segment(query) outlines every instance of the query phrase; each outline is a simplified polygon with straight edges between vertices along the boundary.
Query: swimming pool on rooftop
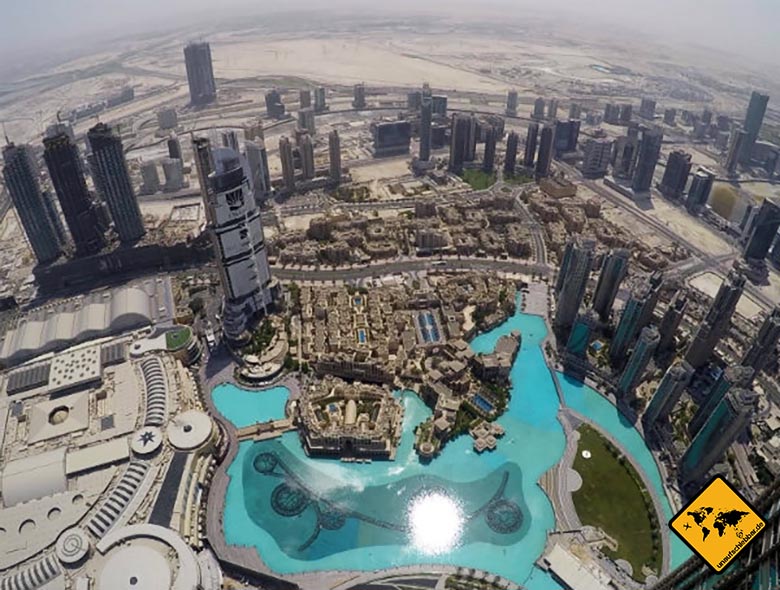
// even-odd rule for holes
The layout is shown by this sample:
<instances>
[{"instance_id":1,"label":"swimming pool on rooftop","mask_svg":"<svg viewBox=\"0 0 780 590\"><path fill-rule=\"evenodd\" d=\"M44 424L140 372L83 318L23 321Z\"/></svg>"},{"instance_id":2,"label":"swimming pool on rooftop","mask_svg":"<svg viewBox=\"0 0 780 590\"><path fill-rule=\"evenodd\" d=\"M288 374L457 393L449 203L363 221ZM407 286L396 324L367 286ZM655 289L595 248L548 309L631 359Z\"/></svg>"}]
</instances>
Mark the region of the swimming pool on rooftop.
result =
<instances>
[{"instance_id":1,"label":"swimming pool on rooftop","mask_svg":"<svg viewBox=\"0 0 780 590\"><path fill-rule=\"evenodd\" d=\"M238 454L227 470L231 480L227 490L223 519L226 542L255 548L269 568L282 575L325 570L376 570L415 564L448 564L490 571L534 590L555 590L560 586L534 565L544 550L547 534L555 524L552 505L536 481L562 458L566 439L557 418L558 398L540 346L547 332L542 318L521 312L517 313L497 328L475 338L471 344L475 352L492 353L500 337L519 329L523 335L520 352L511 370L512 394L506 413L497 421L507 432L493 452L476 455L468 435L449 442L438 457L424 465L413 450L413 428L428 417L431 412L413 392L396 392L405 405L404 433L394 462L349 463L306 456L294 431L269 441L240 443ZM567 404L596 422L626 446L646 472L664 502L664 516L672 516L654 460L639 435L600 394L582 384L564 379L562 383ZM249 393L233 385L221 385L213 391L216 407L237 426L284 417L284 388ZM677 565L690 555L684 546L673 542L671 564Z\"/></svg>"}]
</instances>

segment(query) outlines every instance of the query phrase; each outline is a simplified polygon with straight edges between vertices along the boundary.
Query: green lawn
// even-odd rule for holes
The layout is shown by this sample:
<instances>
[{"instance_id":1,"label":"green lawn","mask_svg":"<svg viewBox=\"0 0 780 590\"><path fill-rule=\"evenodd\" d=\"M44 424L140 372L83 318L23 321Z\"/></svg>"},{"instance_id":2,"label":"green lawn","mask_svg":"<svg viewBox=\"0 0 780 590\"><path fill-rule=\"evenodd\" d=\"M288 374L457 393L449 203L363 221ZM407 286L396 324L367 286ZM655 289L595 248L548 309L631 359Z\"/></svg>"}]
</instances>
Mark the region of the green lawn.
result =
<instances>
[{"instance_id":1,"label":"green lawn","mask_svg":"<svg viewBox=\"0 0 780 590\"><path fill-rule=\"evenodd\" d=\"M169 351L176 351L186 345L190 338L191 334L190 329L186 327L182 327L166 332L166 346Z\"/></svg>"},{"instance_id":2,"label":"green lawn","mask_svg":"<svg viewBox=\"0 0 780 590\"><path fill-rule=\"evenodd\" d=\"M657 529L658 525L649 496L634 468L626 461L622 462L615 456L618 452L613 445L590 426L584 425L579 428L580 438L573 467L582 476L583 485L572 497L581 522L586 525L598 526L618 542L618 551L613 554L605 550L611 557L624 559L632 565L635 579L643 582L642 566L646 565L660 573L661 561L660 537ZM582 457L582 450L590 450L591 456L588 460Z\"/></svg>"},{"instance_id":3,"label":"green lawn","mask_svg":"<svg viewBox=\"0 0 780 590\"><path fill-rule=\"evenodd\" d=\"M466 182L475 190L484 190L496 183L496 174L494 173L490 174L486 173L480 169L467 169L463 171L462 178Z\"/></svg>"}]
</instances>

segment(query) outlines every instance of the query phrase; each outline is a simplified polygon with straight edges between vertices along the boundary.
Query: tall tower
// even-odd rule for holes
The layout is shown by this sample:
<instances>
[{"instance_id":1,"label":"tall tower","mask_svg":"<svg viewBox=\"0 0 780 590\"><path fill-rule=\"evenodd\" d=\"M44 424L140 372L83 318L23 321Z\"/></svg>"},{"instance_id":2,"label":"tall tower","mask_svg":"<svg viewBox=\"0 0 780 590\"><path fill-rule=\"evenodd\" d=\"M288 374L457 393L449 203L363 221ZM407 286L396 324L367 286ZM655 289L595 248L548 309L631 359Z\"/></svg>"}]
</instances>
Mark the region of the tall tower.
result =
<instances>
[{"instance_id":1,"label":"tall tower","mask_svg":"<svg viewBox=\"0 0 780 590\"><path fill-rule=\"evenodd\" d=\"M518 99L518 94L516 90L510 90L507 95L506 111L506 115L513 117L517 115Z\"/></svg>"},{"instance_id":2,"label":"tall tower","mask_svg":"<svg viewBox=\"0 0 780 590\"><path fill-rule=\"evenodd\" d=\"M192 140L193 151L199 183L201 195L205 203L210 190L209 175L214 171L214 163L209 139L204 137L194 137L193 135ZM208 207L206 211L208 214Z\"/></svg>"},{"instance_id":3,"label":"tall tower","mask_svg":"<svg viewBox=\"0 0 780 590\"><path fill-rule=\"evenodd\" d=\"M741 365L752 368L752 373L750 381L751 384L759 372L761 372L776 351L778 343L780 339L780 306L776 306L763 322L755 338L743 356L741 361Z\"/></svg>"},{"instance_id":4,"label":"tall tower","mask_svg":"<svg viewBox=\"0 0 780 590\"><path fill-rule=\"evenodd\" d=\"M273 302L271 284L272 280L267 255L260 212L250 191L249 180L244 173L238 153L229 148L219 148L213 151L214 170L209 176L210 188L206 205L208 211L209 229L214 245L218 268L224 293L223 329L228 339L235 341L245 340L247 331L256 317L266 312Z\"/></svg>"},{"instance_id":5,"label":"tall tower","mask_svg":"<svg viewBox=\"0 0 780 590\"><path fill-rule=\"evenodd\" d=\"M307 89L301 89L299 92L299 104L301 110L308 108L312 106L312 97L311 90Z\"/></svg>"},{"instance_id":6,"label":"tall tower","mask_svg":"<svg viewBox=\"0 0 780 590\"><path fill-rule=\"evenodd\" d=\"M352 104L353 108L358 109L362 109L366 107L366 98L365 85L362 83L354 85L353 90L353 100Z\"/></svg>"},{"instance_id":7,"label":"tall tower","mask_svg":"<svg viewBox=\"0 0 780 590\"><path fill-rule=\"evenodd\" d=\"M432 104L431 99L427 98L422 101L420 113L420 137L419 160L425 162L430 161L432 124Z\"/></svg>"},{"instance_id":8,"label":"tall tower","mask_svg":"<svg viewBox=\"0 0 780 590\"><path fill-rule=\"evenodd\" d=\"M643 415L642 420L646 437L649 430L657 427L658 423L667 420L688 384L693 374L693 369L684 361L679 361L669 367L657 388Z\"/></svg>"},{"instance_id":9,"label":"tall tower","mask_svg":"<svg viewBox=\"0 0 780 590\"><path fill-rule=\"evenodd\" d=\"M582 168L583 175L587 178L603 178L607 173L614 143L613 140L605 138L594 139L590 138L584 143L584 154Z\"/></svg>"},{"instance_id":10,"label":"tall tower","mask_svg":"<svg viewBox=\"0 0 780 590\"><path fill-rule=\"evenodd\" d=\"M737 168L743 148L747 140L747 132L740 128L733 128L729 140L729 145L724 165L724 167L730 177L736 175Z\"/></svg>"},{"instance_id":11,"label":"tall tower","mask_svg":"<svg viewBox=\"0 0 780 590\"><path fill-rule=\"evenodd\" d=\"M618 394L624 398L633 394L654 354L660 338L658 330L653 326L646 326L641 332L626 366L619 380L617 388Z\"/></svg>"},{"instance_id":12,"label":"tall tower","mask_svg":"<svg viewBox=\"0 0 780 590\"><path fill-rule=\"evenodd\" d=\"M549 176L550 172L553 155L553 149L555 137L555 126L545 126L541 132L541 136L538 157L536 162L535 173L536 177L541 178Z\"/></svg>"},{"instance_id":13,"label":"tall tower","mask_svg":"<svg viewBox=\"0 0 780 590\"><path fill-rule=\"evenodd\" d=\"M477 118L473 113L468 118L468 126L467 137L465 145L464 160L468 162L473 162L476 158L476 149L479 137L479 122Z\"/></svg>"},{"instance_id":14,"label":"tall tower","mask_svg":"<svg viewBox=\"0 0 780 590\"><path fill-rule=\"evenodd\" d=\"M615 249L605 256L603 260L599 277L593 299L593 309L599 316L602 321L606 321L609 317L614 301L621 284L627 273L630 256L630 252L626 249Z\"/></svg>"},{"instance_id":15,"label":"tall tower","mask_svg":"<svg viewBox=\"0 0 780 590\"><path fill-rule=\"evenodd\" d=\"M248 168L251 176L251 185L256 203L261 204L272 191L267 152L264 141L261 138L256 141L245 141L245 150Z\"/></svg>"},{"instance_id":16,"label":"tall tower","mask_svg":"<svg viewBox=\"0 0 780 590\"><path fill-rule=\"evenodd\" d=\"M100 221L97 205L93 200L88 190L83 171L82 163L76 146L65 133L61 132L44 139L44 158L64 216L75 246L77 257L97 253L105 246L104 229Z\"/></svg>"},{"instance_id":17,"label":"tall tower","mask_svg":"<svg viewBox=\"0 0 780 590\"><path fill-rule=\"evenodd\" d=\"M677 199L681 197L685 189L691 168L691 155L681 150L675 150L670 153L662 180L659 186L661 193L672 199Z\"/></svg>"},{"instance_id":18,"label":"tall tower","mask_svg":"<svg viewBox=\"0 0 780 590\"><path fill-rule=\"evenodd\" d=\"M556 311L554 321L555 327L563 331L569 330L577 317L585 292L594 257L595 244L594 240L574 238L568 241L556 284Z\"/></svg>"},{"instance_id":19,"label":"tall tower","mask_svg":"<svg viewBox=\"0 0 780 590\"><path fill-rule=\"evenodd\" d=\"M752 152L759 135L763 122L769 99L768 95L753 91L750 100L743 125L746 135L740 152L739 161L744 164L749 164L752 157Z\"/></svg>"},{"instance_id":20,"label":"tall tower","mask_svg":"<svg viewBox=\"0 0 780 590\"><path fill-rule=\"evenodd\" d=\"M497 139L498 134L496 129L489 125L486 130L486 134L482 169L484 173L492 174L495 167L495 159Z\"/></svg>"},{"instance_id":21,"label":"tall tower","mask_svg":"<svg viewBox=\"0 0 780 590\"><path fill-rule=\"evenodd\" d=\"M684 487L698 483L723 456L725 452L746 429L749 425L757 403L757 396L753 391L738 388L728 392L724 399L720 402L701 429L695 436L680 461L679 473L681 482Z\"/></svg>"},{"instance_id":22,"label":"tall tower","mask_svg":"<svg viewBox=\"0 0 780 590\"><path fill-rule=\"evenodd\" d=\"M527 168L532 168L534 165L537 148L538 135L539 131L539 124L534 122L529 124L528 131L526 139L523 164Z\"/></svg>"},{"instance_id":23,"label":"tall tower","mask_svg":"<svg viewBox=\"0 0 780 590\"><path fill-rule=\"evenodd\" d=\"M318 87L315 89L314 100L314 108L316 112L322 112L327 110L326 97L326 89L323 87Z\"/></svg>"},{"instance_id":24,"label":"tall tower","mask_svg":"<svg viewBox=\"0 0 780 590\"><path fill-rule=\"evenodd\" d=\"M509 177L513 176L515 171L519 141L519 136L515 131L511 131L507 136L507 140L504 164L504 176Z\"/></svg>"},{"instance_id":25,"label":"tall tower","mask_svg":"<svg viewBox=\"0 0 780 590\"><path fill-rule=\"evenodd\" d=\"M687 211L693 215L698 215L707 204L714 182L715 176L713 172L700 166L694 175L690 186L685 206Z\"/></svg>"},{"instance_id":26,"label":"tall tower","mask_svg":"<svg viewBox=\"0 0 780 590\"><path fill-rule=\"evenodd\" d=\"M459 114L453 114L451 125L451 136L449 162L448 168L451 173L460 174L463 172L463 165L465 158L466 144L468 139L470 123L470 118Z\"/></svg>"},{"instance_id":27,"label":"tall tower","mask_svg":"<svg viewBox=\"0 0 780 590\"><path fill-rule=\"evenodd\" d=\"M707 396L703 401L691 420L688 425L688 430L691 436L697 434L729 391L735 388L749 388L753 373L752 368L739 365L733 365L726 368L712 386Z\"/></svg>"},{"instance_id":28,"label":"tall tower","mask_svg":"<svg viewBox=\"0 0 780 590\"><path fill-rule=\"evenodd\" d=\"M659 330L661 337L657 350L661 353L671 350L675 344L675 337L684 315L688 302L688 296L687 292L679 289L672 299L665 313L659 326Z\"/></svg>"},{"instance_id":29,"label":"tall tower","mask_svg":"<svg viewBox=\"0 0 780 590\"><path fill-rule=\"evenodd\" d=\"M333 129L329 134L329 172L331 180L335 182L340 182L341 178L341 157L340 138L337 130Z\"/></svg>"},{"instance_id":30,"label":"tall tower","mask_svg":"<svg viewBox=\"0 0 780 590\"><path fill-rule=\"evenodd\" d=\"M285 189L290 192L295 192L295 169L292 144L288 138L283 135L280 139L279 147L280 157L282 168L282 172Z\"/></svg>"},{"instance_id":31,"label":"tall tower","mask_svg":"<svg viewBox=\"0 0 780 590\"><path fill-rule=\"evenodd\" d=\"M694 369L698 369L707 363L721 337L726 334L729 328L731 319L744 289L746 280L744 275L732 269L722 284L704 320L700 325L686 353L686 359Z\"/></svg>"},{"instance_id":32,"label":"tall tower","mask_svg":"<svg viewBox=\"0 0 780 590\"><path fill-rule=\"evenodd\" d=\"M632 188L636 191L646 191L650 190L655 170L660 154L663 137L663 132L659 129L655 128L646 130L643 132L638 154L637 163L632 184Z\"/></svg>"},{"instance_id":33,"label":"tall tower","mask_svg":"<svg viewBox=\"0 0 780 590\"><path fill-rule=\"evenodd\" d=\"M651 321L660 288L659 284L651 278L651 280L637 288L631 295L624 306L622 313L609 349L610 358L614 366L620 366L637 335Z\"/></svg>"},{"instance_id":34,"label":"tall tower","mask_svg":"<svg viewBox=\"0 0 780 590\"><path fill-rule=\"evenodd\" d=\"M770 249L780 227L780 205L776 200L765 198L757 214L747 243L744 252L744 258L747 260L764 260Z\"/></svg>"},{"instance_id":35,"label":"tall tower","mask_svg":"<svg viewBox=\"0 0 780 590\"><path fill-rule=\"evenodd\" d=\"M57 229L57 212L47 207L46 198L41 191L35 164L32 159L29 146L10 143L3 148L4 169L3 173L4 181L31 248L37 260L43 264L53 261L61 255L64 243Z\"/></svg>"},{"instance_id":36,"label":"tall tower","mask_svg":"<svg viewBox=\"0 0 780 590\"><path fill-rule=\"evenodd\" d=\"M216 100L217 93L213 70L211 51L209 43L205 42L191 42L184 49L185 62L190 95L191 104L197 106L208 104Z\"/></svg>"},{"instance_id":37,"label":"tall tower","mask_svg":"<svg viewBox=\"0 0 780 590\"><path fill-rule=\"evenodd\" d=\"M656 103L655 99L646 98L642 98L641 100L639 112L640 117L650 120L655 119Z\"/></svg>"},{"instance_id":38,"label":"tall tower","mask_svg":"<svg viewBox=\"0 0 780 590\"><path fill-rule=\"evenodd\" d=\"M301 161L302 175L304 179L309 180L314 178L316 173L312 137L306 133L301 139L299 148Z\"/></svg>"},{"instance_id":39,"label":"tall tower","mask_svg":"<svg viewBox=\"0 0 780 590\"><path fill-rule=\"evenodd\" d=\"M145 232L141 211L130 179L121 139L106 123L98 123L87 132L87 139L92 153L88 158L96 188L106 203L114 223L115 229L122 243L131 243L141 238Z\"/></svg>"}]
</instances>

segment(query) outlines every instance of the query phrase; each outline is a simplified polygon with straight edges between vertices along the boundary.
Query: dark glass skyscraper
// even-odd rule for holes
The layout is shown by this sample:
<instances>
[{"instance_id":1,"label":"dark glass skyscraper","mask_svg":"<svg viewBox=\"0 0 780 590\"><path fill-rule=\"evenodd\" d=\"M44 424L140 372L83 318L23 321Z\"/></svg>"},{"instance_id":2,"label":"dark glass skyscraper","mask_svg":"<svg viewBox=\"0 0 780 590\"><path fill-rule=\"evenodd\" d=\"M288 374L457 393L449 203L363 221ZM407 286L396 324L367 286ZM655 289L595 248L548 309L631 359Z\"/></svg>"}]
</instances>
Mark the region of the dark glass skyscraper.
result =
<instances>
[{"instance_id":1,"label":"dark glass skyscraper","mask_svg":"<svg viewBox=\"0 0 780 590\"><path fill-rule=\"evenodd\" d=\"M743 126L746 136L741 146L739 161L746 164L750 162L752 156L752 152L759 135L763 122L769 99L768 95L754 91L751 95Z\"/></svg>"},{"instance_id":2,"label":"dark glass skyscraper","mask_svg":"<svg viewBox=\"0 0 780 590\"><path fill-rule=\"evenodd\" d=\"M569 331L578 315L585 292L594 257L595 241L588 239L581 239L573 238L567 244L556 283L556 311L554 321L555 327L563 331Z\"/></svg>"},{"instance_id":3,"label":"dark glass skyscraper","mask_svg":"<svg viewBox=\"0 0 780 590\"><path fill-rule=\"evenodd\" d=\"M213 70L210 46L207 42L193 42L184 47L184 52L191 104L198 106L208 104L216 100L217 93Z\"/></svg>"},{"instance_id":4,"label":"dark glass skyscraper","mask_svg":"<svg viewBox=\"0 0 780 590\"><path fill-rule=\"evenodd\" d=\"M504 176L513 176L515 171L517 156L517 151L519 143L519 135L513 131L508 134L506 148L504 166Z\"/></svg>"},{"instance_id":5,"label":"dark glass skyscraper","mask_svg":"<svg viewBox=\"0 0 780 590\"><path fill-rule=\"evenodd\" d=\"M646 436L648 431L657 426L659 422L666 421L679 400L693 373L693 369L683 360L672 365L665 373L643 415L642 420Z\"/></svg>"},{"instance_id":6,"label":"dark glass skyscraper","mask_svg":"<svg viewBox=\"0 0 780 590\"><path fill-rule=\"evenodd\" d=\"M525 146L523 165L528 168L533 167L536 153L539 129L539 123L530 123L528 129Z\"/></svg>"},{"instance_id":7,"label":"dark glass skyscraper","mask_svg":"<svg viewBox=\"0 0 780 590\"><path fill-rule=\"evenodd\" d=\"M449 171L460 175L463 171L463 165L465 157L467 143L469 138L470 118L466 116L453 113L451 125L450 153L449 158Z\"/></svg>"},{"instance_id":8,"label":"dark glass skyscraper","mask_svg":"<svg viewBox=\"0 0 780 590\"><path fill-rule=\"evenodd\" d=\"M486 129L485 143L482 170L489 174L493 172L495 167L495 157L498 132L494 127L490 126Z\"/></svg>"},{"instance_id":9,"label":"dark glass skyscraper","mask_svg":"<svg viewBox=\"0 0 780 590\"><path fill-rule=\"evenodd\" d=\"M608 319L616 296L621 284L627 273L630 256L630 252L625 249L617 249L612 251L604 257L598 281L593 299L593 309L598 314L602 321Z\"/></svg>"},{"instance_id":10,"label":"dark glass skyscraper","mask_svg":"<svg viewBox=\"0 0 780 590\"><path fill-rule=\"evenodd\" d=\"M647 191L651 188L654 173L660 154L661 146L663 138L663 132L659 129L648 129L643 132L639 148L636 166L632 183L632 188L636 191Z\"/></svg>"},{"instance_id":11,"label":"dark glass skyscraper","mask_svg":"<svg viewBox=\"0 0 780 590\"><path fill-rule=\"evenodd\" d=\"M741 364L752 369L751 383L756 376L766 365L776 351L778 343L780 340L780 306L776 306L772 311L765 319L760 328L758 333L742 358Z\"/></svg>"},{"instance_id":12,"label":"dark glass skyscraper","mask_svg":"<svg viewBox=\"0 0 780 590\"><path fill-rule=\"evenodd\" d=\"M113 132L109 126L104 123L99 123L88 131L87 138L92 152L89 158L93 178L98 191L107 205L119 238L123 242L133 242L142 237L145 232L142 215L131 182L124 154L121 138Z\"/></svg>"},{"instance_id":13,"label":"dark glass skyscraper","mask_svg":"<svg viewBox=\"0 0 780 590\"><path fill-rule=\"evenodd\" d=\"M536 163L535 173L538 178L549 176L551 168L555 138L555 127L547 125L543 128L541 132L539 151Z\"/></svg>"},{"instance_id":14,"label":"dark glass skyscraper","mask_svg":"<svg viewBox=\"0 0 780 590\"><path fill-rule=\"evenodd\" d=\"M780 227L780 205L774 200L764 199L755 219L750 236L744 251L744 258L750 260L764 260L769 251Z\"/></svg>"},{"instance_id":15,"label":"dark glass skyscraper","mask_svg":"<svg viewBox=\"0 0 780 590\"><path fill-rule=\"evenodd\" d=\"M715 177L714 173L707 169L700 167L694 175L689 190L685 205L687 211L693 215L698 215L707 204L714 182Z\"/></svg>"},{"instance_id":16,"label":"dark glass skyscraper","mask_svg":"<svg viewBox=\"0 0 780 590\"><path fill-rule=\"evenodd\" d=\"M673 199L681 197L685 189L691 168L691 155L678 149L670 153L662 180L659 186L659 190L666 196Z\"/></svg>"},{"instance_id":17,"label":"dark glass skyscraper","mask_svg":"<svg viewBox=\"0 0 780 590\"><path fill-rule=\"evenodd\" d=\"M41 192L38 177L29 146L10 143L3 148L4 169L3 173L4 181L35 257L41 263L51 262L62 254L63 238L58 231L57 213L46 200L48 196Z\"/></svg>"},{"instance_id":18,"label":"dark glass skyscraper","mask_svg":"<svg viewBox=\"0 0 780 590\"><path fill-rule=\"evenodd\" d=\"M660 338L657 328L653 326L646 326L641 332L626 366L618 382L617 389L619 396L631 396L643 377L644 373L654 354Z\"/></svg>"},{"instance_id":19,"label":"dark glass skyscraper","mask_svg":"<svg viewBox=\"0 0 780 590\"><path fill-rule=\"evenodd\" d=\"M432 116L432 102L428 97L422 100L420 114L420 139L419 160L428 162L430 160L431 142Z\"/></svg>"},{"instance_id":20,"label":"dark glass skyscraper","mask_svg":"<svg viewBox=\"0 0 780 590\"><path fill-rule=\"evenodd\" d=\"M88 190L80 157L76 146L63 131L44 139L44 158L64 216L75 246L77 256L90 255L98 252L106 245L97 205Z\"/></svg>"}]
</instances>

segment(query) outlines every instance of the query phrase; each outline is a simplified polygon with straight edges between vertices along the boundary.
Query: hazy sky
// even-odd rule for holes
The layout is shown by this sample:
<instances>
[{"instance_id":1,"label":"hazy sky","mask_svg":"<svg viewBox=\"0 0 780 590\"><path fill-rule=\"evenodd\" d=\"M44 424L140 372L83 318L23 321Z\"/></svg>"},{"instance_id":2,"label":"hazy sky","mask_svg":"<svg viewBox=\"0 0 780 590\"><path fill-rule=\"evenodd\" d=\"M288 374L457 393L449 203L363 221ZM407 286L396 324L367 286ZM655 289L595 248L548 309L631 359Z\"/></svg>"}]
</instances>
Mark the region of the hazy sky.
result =
<instances>
[{"instance_id":1,"label":"hazy sky","mask_svg":"<svg viewBox=\"0 0 780 590\"><path fill-rule=\"evenodd\" d=\"M56 51L57 44L73 45L76 40L90 37L108 41L120 31L136 33L146 30L154 32L202 22L212 23L237 14L280 10L292 10L306 6L326 10L343 8L359 13L395 12L400 15L424 6L426 11L460 12L464 10L492 12L499 10L519 18L533 10L604 23L605 31L615 23L662 37L666 43L671 36L696 45L704 45L774 61L780 53L780 0L473 0L469 3L462 0L394 0L390 3L383 0L0 0L0 67L17 55Z\"/></svg>"}]
</instances>

